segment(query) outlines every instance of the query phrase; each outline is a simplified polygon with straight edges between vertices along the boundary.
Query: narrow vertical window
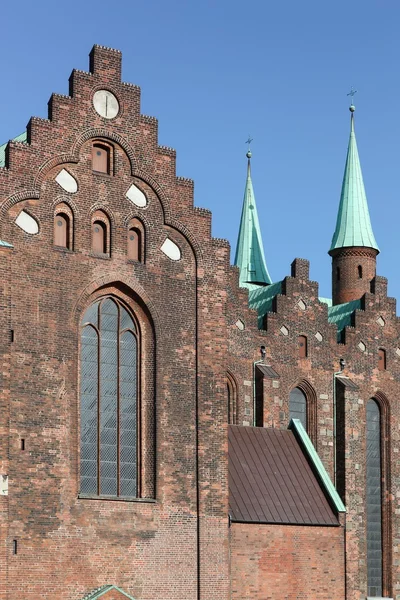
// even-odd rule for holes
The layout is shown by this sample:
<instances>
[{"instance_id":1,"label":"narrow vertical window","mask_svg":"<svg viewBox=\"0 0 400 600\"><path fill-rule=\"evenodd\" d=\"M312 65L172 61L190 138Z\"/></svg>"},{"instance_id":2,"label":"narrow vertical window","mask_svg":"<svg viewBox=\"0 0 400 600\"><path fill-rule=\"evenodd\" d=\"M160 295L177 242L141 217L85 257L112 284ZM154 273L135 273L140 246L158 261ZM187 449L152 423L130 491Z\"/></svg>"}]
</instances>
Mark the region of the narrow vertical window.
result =
<instances>
[{"instance_id":1,"label":"narrow vertical window","mask_svg":"<svg viewBox=\"0 0 400 600\"><path fill-rule=\"evenodd\" d=\"M67 215L60 213L55 216L54 231L54 244L59 247L68 248L69 242L69 219Z\"/></svg>"},{"instance_id":2,"label":"narrow vertical window","mask_svg":"<svg viewBox=\"0 0 400 600\"><path fill-rule=\"evenodd\" d=\"M379 405L374 399L370 399L367 404L366 411L366 453L366 486L367 540L367 565L368 597L382 597L382 592L383 571L382 564L382 478L381 441L381 417Z\"/></svg>"},{"instance_id":3,"label":"narrow vertical window","mask_svg":"<svg viewBox=\"0 0 400 600\"><path fill-rule=\"evenodd\" d=\"M92 148L92 170L101 173L110 174L110 148L106 145L95 143Z\"/></svg>"},{"instance_id":4,"label":"narrow vertical window","mask_svg":"<svg viewBox=\"0 0 400 600\"><path fill-rule=\"evenodd\" d=\"M386 370L386 351L383 349L379 349L378 352L378 369L381 370Z\"/></svg>"},{"instance_id":5,"label":"narrow vertical window","mask_svg":"<svg viewBox=\"0 0 400 600\"><path fill-rule=\"evenodd\" d=\"M100 221L94 221L92 228L92 249L94 253L106 253L106 227L104 223Z\"/></svg>"},{"instance_id":6,"label":"narrow vertical window","mask_svg":"<svg viewBox=\"0 0 400 600\"><path fill-rule=\"evenodd\" d=\"M127 233L127 259L135 261L144 262L145 244L145 231L144 227L142 223L139 219L135 218L129 222Z\"/></svg>"},{"instance_id":7,"label":"narrow vertical window","mask_svg":"<svg viewBox=\"0 0 400 600\"><path fill-rule=\"evenodd\" d=\"M110 254L110 224L109 220L107 216L103 211L99 210L94 213L92 217L92 251L94 254L103 255Z\"/></svg>"},{"instance_id":8,"label":"narrow vertical window","mask_svg":"<svg viewBox=\"0 0 400 600\"><path fill-rule=\"evenodd\" d=\"M112 496L112 497L136 497L138 492L138 461L137 457L138 421L137 415L138 403L138 339L137 328L132 317L120 303L114 299L108 297L88 307L82 321L81 348L81 459L80 463L81 485L81 494Z\"/></svg>"},{"instance_id":9,"label":"narrow vertical window","mask_svg":"<svg viewBox=\"0 0 400 600\"><path fill-rule=\"evenodd\" d=\"M336 269L336 277L337 281L340 281L340 275L341 277L340 269L338 266Z\"/></svg>"},{"instance_id":10,"label":"narrow vertical window","mask_svg":"<svg viewBox=\"0 0 400 600\"><path fill-rule=\"evenodd\" d=\"M128 249L127 253L128 255L128 259L137 261L141 261L141 233L139 229L133 227L128 230Z\"/></svg>"},{"instance_id":11,"label":"narrow vertical window","mask_svg":"<svg viewBox=\"0 0 400 600\"><path fill-rule=\"evenodd\" d=\"M56 207L54 217L54 232L53 241L54 245L60 248L72 249L73 235L73 214L69 206L63 202Z\"/></svg>"},{"instance_id":12,"label":"narrow vertical window","mask_svg":"<svg viewBox=\"0 0 400 600\"><path fill-rule=\"evenodd\" d=\"M238 424L237 405L237 388L236 383L231 374L227 372L227 382L228 416L228 424Z\"/></svg>"},{"instance_id":13,"label":"narrow vertical window","mask_svg":"<svg viewBox=\"0 0 400 600\"><path fill-rule=\"evenodd\" d=\"M305 336L299 336L298 339L299 357L302 358L306 358L308 353L307 352L307 337Z\"/></svg>"},{"instance_id":14,"label":"narrow vertical window","mask_svg":"<svg viewBox=\"0 0 400 600\"><path fill-rule=\"evenodd\" d=\"M363 278L363 273L362 266L360 265L358 265L358 278L361 279Z\"/></svg>"},{"instance_id":15,"label":"narrow vertical window","mask_svg":"<svg viewBox=\"0 0 400 600\"><path fill-rule=\"evenodd\" d=\"M296 387L291 391L289 399L289 419L299 419L304 428L307 430L307 400L305 395L302 390Z\"/></svg>"}]
</instances>

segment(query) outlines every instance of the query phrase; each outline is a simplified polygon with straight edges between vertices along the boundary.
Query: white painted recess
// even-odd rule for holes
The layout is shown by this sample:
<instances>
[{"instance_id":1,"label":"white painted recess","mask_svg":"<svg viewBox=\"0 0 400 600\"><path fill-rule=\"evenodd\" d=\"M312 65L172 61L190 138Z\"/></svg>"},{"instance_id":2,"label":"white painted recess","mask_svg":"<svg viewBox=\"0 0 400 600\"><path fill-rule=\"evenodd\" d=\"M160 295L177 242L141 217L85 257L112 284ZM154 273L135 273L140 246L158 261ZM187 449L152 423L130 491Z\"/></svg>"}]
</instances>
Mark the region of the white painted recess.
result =
<instances>
[{"instance_id":1,"label":"white painted recess","mask_svg":"<svg viewBox=\"0 0 400 600\"><path fill-rule=\"evenodd\" d=\"M21 211L15 221L15 224L19 226L22 230L29 234L33 235L39 233L39 227L37 221L30 215L26 211Z\"/></svg>"},{"instance_id":2,"label":"white painted recess","mask_svg":"<svg viewBox=\"0 0 400 600\"><path fill-rule=\"evenodd\" d=\"M133 184L132 184L126 193L126 197L134 204L138 207L143 208L147 206L147 199L145 195L138 187Z\"/></svg>"},{"instance_id":3,"label":"white painted recess","mask_svg":"<svg viewBox=\"0 0 400 600\"><path fill-rule=\"evenodd\" d=\"M76 193L78 189L77 181L75 179L66 169L62 169L57 176L55 180L64 190L70 193Z\"/></svg>"},{"instance_id":4,"label":"white painted recess","mask_svg":"<svg viewBox=\"0 0 400 600\"><path fill-rule=\"evenodd\" d=\"M179 248L173 241L168 238L164 241L164 242L161 247L162 252L172 260L176 261L181 259L181 252Z\"/></svg>"}]
</instances>

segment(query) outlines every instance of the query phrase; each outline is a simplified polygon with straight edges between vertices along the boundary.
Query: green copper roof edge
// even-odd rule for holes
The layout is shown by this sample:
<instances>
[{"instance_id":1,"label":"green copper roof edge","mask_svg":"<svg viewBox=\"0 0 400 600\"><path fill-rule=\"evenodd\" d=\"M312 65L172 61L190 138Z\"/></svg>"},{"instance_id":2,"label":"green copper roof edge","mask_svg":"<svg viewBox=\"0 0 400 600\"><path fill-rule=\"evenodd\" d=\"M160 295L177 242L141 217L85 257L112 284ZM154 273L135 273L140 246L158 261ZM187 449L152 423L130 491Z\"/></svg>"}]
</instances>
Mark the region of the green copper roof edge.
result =
<instances>
[{"instance_id":1,"label":"green copper roof edge","mask_svg":"<svg viewBox=\"0 0 400 600\"><path fill-rule=\"evenodd\" d=\"M14 141L18 142L27 143L27 131L25 131L14 138L0 145L0 167L4 167L5 165L5 156L6 148L9 142L10 141Z\"/></svg>"},{"instance_id":2,"label":"green copper roof edge","mask_svg":"<svg viewBox=\"0 0 400 600\"><path fill-rule=\"evenodd\" d=\"M254 192L251 178L250 155L248 161L247 175L241 216L236 248L234 263L239 269L239 286L251 289L256 285L264 286L272 283L267 267L265 257Z\"/></svg>"},{"instance_id":3,"label":"green copper roof edge","mask_svg":"<svg viewBox=\"0 0 400 600\"><path fill-rule=\"evenodd\" d=\"M352 111L350 136L348 147L336 225L329 252L344 247L369 247L379 251L372 228L361 168L354 128L353 112Z\"/></svg>"},{"instance_id":4,"label":"green copper roof edge","mask_svg":"<svg viewBox=\"0 0 400 600\"><path fill-rule=\"evenodd\" d=\"M266 314L272 311L273 304L273 300L277 295L281 295L283 281L278 281L266 286L255 286L249 289L249 307L252 309L257 311L258 317L258 325L259 329L263 329L263 321Z\"/></svg>"},{"instance_id":5,"label":"green copper roof edge","mask_svg":"<svg viewBox=\"0 0 400 600\"><path fill-rule=\"evenodd\" d=\"M294 432L303 450L308 456L316 471L321 483L336 509L338 513L346 512L346 508L342 501L331 480L304 427L299 419L291 419L288 428Z\"/></svg>"},{"instance_id":6,"label":"green copper roof edge","mask_svg":"<svg viewBox=\"0 0 400 600\"><path fill-rule=\"evenodd\" d=\"M84 596L82 600L98 600L103 595L111 590L115 590L126 596L127 600L135 600L132 596L128 595L125 591L114 585L107 584L99 588L88 595Z\"/></svg>"}]
</instances>

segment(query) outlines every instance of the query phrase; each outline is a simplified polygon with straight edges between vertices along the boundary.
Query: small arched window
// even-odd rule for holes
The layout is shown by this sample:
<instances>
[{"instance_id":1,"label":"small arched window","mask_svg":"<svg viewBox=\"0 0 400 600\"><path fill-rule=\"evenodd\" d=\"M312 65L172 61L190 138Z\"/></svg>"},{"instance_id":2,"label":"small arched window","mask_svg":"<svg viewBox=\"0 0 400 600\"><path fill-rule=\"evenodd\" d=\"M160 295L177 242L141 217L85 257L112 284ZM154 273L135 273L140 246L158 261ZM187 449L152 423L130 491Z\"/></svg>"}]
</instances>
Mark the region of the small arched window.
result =
<instances>
[{"instance_id":1,"label":"small arched window","mask_svg":"<svg viewBox=\"0 0 400 600\"><path fill-rule=\"evenodd\" d=\"M62 203L56 207L54 218L54 245L60 248L72 249L73 233L73 215L69 206L65 203Z\"/></svg>"},{"instance_id":2,"label":"small arched window","mask_svg":"<svg viewBox=\"0 0 400 600\"><path fill-rule=\"evenodd\" d=\"M99 210L94 213L92 217L92 253L99 255L110 255L110 223L108 217L104 212Z\"/></svg>"},{"instance_id":3,"label":"small arched window","mask_svg":"<svg viewBox=\"0 0 400 600\"><path fill-rule=\"evenodd\" d=\"M127 236L127 259L135 261L144 262L145 235L144 228L140 220L135 218L131 220L128 227Z\"/></svg>"},{"instance_id":4,"label":"small arched window","mask_svg":"<svg viewBox=\"0 0 400 600\"><path fill-rule=\"evenodd\" d=\"M92 249L94 253L102 254L106 254L106 225L101 221L94 221L92 225Z\"/></svg>"},{"instance_id":5,"label":"small arched window","mask_svg":"<svg viewBox=\"0 0 400 600\"><path fill-rule=\"evenodd\" d=\"M384 349L380 348L378 351L378 369L381 370L386 370L386 352Z\"/></svg>"},{"instance_id":6,"label":"small arched window","mask_svg":"<svg viewBox=\"0 0 400 600\"><path fill-rule=\"evenodd\" d=\"M341 273L340 274L340 269L338 266L336 269L336 277L337 281L340 281Z\"/></svg>"},{"instance_id":7,"label":"small arched window","mask_svg":"<svg viewBox=\"0 0 400 600\"><path fill-rule=\"evenodd\" d=\"M237 389L236 382L232 376L228 371L227 376L227 385L228 407L228 424L238 424L237 405Z\"/></svg>"},{"instance_id":8,"label":"small arched window","mask_svg":"<svg viewBox=\"0 0 400 600\"><path fill-rule=\"evenodd\" d=\"M68 216L62 213L58 213L55 218L54 237L54 245L61 247L68 248L69 236L69 220Z\"/></svg>"},{"instance_id":9,"label":"small arched window","mask_svg":"<svg viewBox=\"0 0 400 600\"><path fill-rule=\"evenodd\" d=\"M361 279L363 278L363 270L361 265L358 265L358 278Z\"/></svg>"},{"instance_id":10,"label":"small arched window","mask_svg":"<svg viewBox=\"0 0 400 600\"><path fill-rule=\"evenodd\" d=\"M299 419L305 430L307 430L307 399L303 391L296 387L290 392L289 403L289 419Z\"/></svg>"},{"instance_id":11,"label":"small arched window","mask_svg":"<svg viewBox=\"0 0 400 600\"><path fill-rule=\"evenodd\" d=\"M308 354L307 349L307 337L302 335L298 337L298 339L299 357L302 358L306 358Z\"/></svg>"},{"instance_id":12,"label":"small arched window","mask_svg":"<svg viewBox=\"0 0 400 600\"><path fill-rule=\"evenodd\" d=\"M141 261L141 232L138 228L131 227L128 232L128 248L127 252L128 256L128 259L136 261Z\"/></svg>"},{"instance_id":13,"label":"small arched window","mask_svg":"<svg viewBox=\"0 0 400 600\"><path fill-rule=\"evenodd\" d=\"M96 172L101 173L110 174L110 169L111 159L110 161L111 156L110 147L104 144L98 143L94 143L92 149L92 170Z\"/></svg>"},{"instance_id":14,"label":"small arched window","mask_svg":"<svg viewBox=\"0 0 400 600\"><path fill-rule=\"evenodd\" d=\"M119 301L110 297L106 297L91 305L84 314L81 325L80 398L80 437L81 441L80 466L80 494L119 497L137 497L139 488L138 473L138 426L139 382L138 371L139 349L139 331L133 317Z\"/></svg>"}]
</instances>

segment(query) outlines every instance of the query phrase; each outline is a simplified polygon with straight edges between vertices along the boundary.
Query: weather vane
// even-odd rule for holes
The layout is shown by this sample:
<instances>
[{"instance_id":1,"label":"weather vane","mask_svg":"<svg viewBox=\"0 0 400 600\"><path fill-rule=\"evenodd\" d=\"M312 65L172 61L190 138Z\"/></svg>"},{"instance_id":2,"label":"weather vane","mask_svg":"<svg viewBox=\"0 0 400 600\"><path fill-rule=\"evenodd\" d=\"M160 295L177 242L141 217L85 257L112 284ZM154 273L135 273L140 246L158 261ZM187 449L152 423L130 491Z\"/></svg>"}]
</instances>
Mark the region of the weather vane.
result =
<instances>
[{"instance_id":1,"label":"weather vane","mask_svg":"<svg viewBox=\"0 0 400 600\"><path fill-rule=\"evenodd\" d=\"M351 89L349 93L348 92L347 96L351 96L351 101L353 101L353 98L354 96L357 92L357 90L354 90L352 86Z\"/></svg>"},{"instance_id":2,"label":"weather vane","mask_svg":"<svg viewBox=\"0 0 400 600\"><path fill-rule=\"evenodd\" d=\"M245 143L248 144L248 149L250 152L250 145L253 140L253 137L252 139L250 135L249 134L248 138Z\"/></svg>"}]
</instances>

